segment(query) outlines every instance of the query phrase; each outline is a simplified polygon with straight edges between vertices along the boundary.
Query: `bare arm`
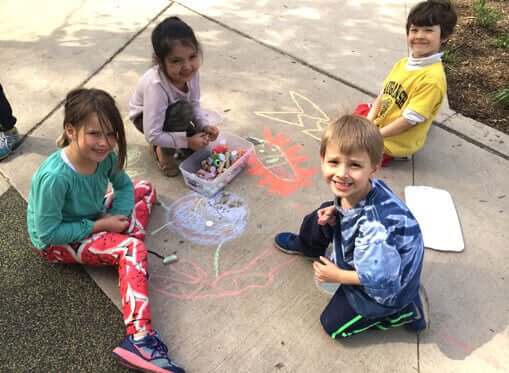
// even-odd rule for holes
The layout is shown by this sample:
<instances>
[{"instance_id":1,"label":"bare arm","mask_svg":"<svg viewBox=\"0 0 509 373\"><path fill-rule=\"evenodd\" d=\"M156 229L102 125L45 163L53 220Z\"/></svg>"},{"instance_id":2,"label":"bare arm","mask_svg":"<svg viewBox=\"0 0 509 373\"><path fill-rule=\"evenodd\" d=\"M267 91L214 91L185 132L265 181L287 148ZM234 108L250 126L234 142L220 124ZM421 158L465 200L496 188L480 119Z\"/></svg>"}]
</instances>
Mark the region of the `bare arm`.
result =
<instances>
[{"instance_id":1,"label":"bare arm","mask_svg":"<svg viewBox=\"0 0 509 373\"><path fill-rule=\"evenodd\" d=\"M381 105L381 93L375 100L366 118L372 122L374 121L380 111Z\"/></svg>"},{"instance_id":2,"label":"bare arm","mask_svg":"<svg viewBox=\"0 0 509 373\"><path fill-rule=\"evenodd\" d=\"M395 136L413 127L414 126L403 117L400 117L395 120L382 128L380 128L380 132L384 138Z\"/></svg>"}]
</instances>

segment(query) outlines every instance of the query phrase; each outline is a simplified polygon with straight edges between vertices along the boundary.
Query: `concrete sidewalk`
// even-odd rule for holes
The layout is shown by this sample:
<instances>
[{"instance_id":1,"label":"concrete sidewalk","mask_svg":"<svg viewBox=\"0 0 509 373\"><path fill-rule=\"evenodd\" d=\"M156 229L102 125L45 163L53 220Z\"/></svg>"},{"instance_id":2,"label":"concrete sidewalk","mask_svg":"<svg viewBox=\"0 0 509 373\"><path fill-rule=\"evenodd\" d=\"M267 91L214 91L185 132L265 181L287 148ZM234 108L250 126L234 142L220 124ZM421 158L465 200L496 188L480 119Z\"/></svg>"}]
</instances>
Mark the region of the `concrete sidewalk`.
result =
<instances>
[{"instance_id":1,"label":"concrete sidewalk","mask_svg":"<svg viewBox=\"0 0 509 373\"><path fill-rule=\"evenodd\" d=\"M29 135L14 156L0 163L0 171L26 199L31 176L43 159L55 149L54 140L61 132L61 103L67 91L79 85L104 88L115 96L125 118L128 99L139 77L150 66L150 31L165 16L177 14L194 27L205 49L204 63L201 70L203 105L224 114L222 130L241 136L264 138L272 147L256 147L259 160L274 150L286 163L286 170L273 173L267 163L252 167L228 185L226 201L208 201L232 215L229 227L216 227L200 236L199 223L209 211L203 207L189 217L195 225L187 227L178 218L180 209L199 206L202 200L189 192L182 179L163 179L144 151L144 140L126 120L129 148L129 172L132 177L147 178L156 184L162 204L154 210L149 232L173 222L147 239L148 246L165 254L176 251L181 261L169 267L151 258L151 297L154 322L170 345L172 355L191 372L228 372L275 371L292 372L333 371L442 372L507 371L509 341L507 287L508 252L507 217L509 210L509 137L444 108L424 150L409 162L397 163L379 174L402 197L405 185L427 185L448 190L454 199L462 224L466 248L461 254L427 251L423 280L431 297L433 328L419 337L399 329L385 333L368 333L338 343L331 340L322 332L318 318L328 298L316 289L309 262L288 257L270 248L273 235L282 230L296 230L304 214L331 196L319 175L318 136L327 119L373 97L392 64L406 53L404 30L406 15L414 1L291 1L144 1L89 1L67 1L51 9L34 1L0 3L1 64L4 68L0 78L19 120L19 130ZM119 303L116 277L112 270L90 270L93 277L115 304Z\"/></svg>"}]
</instances>

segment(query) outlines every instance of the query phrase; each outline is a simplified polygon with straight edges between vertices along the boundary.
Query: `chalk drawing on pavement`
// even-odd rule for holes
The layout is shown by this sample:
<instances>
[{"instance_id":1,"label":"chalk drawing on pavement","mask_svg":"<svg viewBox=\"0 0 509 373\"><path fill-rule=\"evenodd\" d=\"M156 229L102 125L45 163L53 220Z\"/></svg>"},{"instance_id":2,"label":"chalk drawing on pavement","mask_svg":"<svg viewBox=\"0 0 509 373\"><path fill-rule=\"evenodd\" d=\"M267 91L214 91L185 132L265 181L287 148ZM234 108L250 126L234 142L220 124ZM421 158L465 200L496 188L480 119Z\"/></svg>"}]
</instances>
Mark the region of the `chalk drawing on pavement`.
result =
<instances>
[{"instance_id":1,"label":"chalk drawing on pavement","mask_svg":"<svg viewBox=\"0 0 509 373\"><path fill-rule=\"evenodd\" d=\"M265 187L268 192L286 197L306 187L311 186L312 178L319 170L315 168L305 168L298 166L303 162L307 161L308 157L301 154L302 146L298 144L291 143L289 139L280 133L273 135L269 129L264 128L264 140L259 140L255 148L256 152L256 156L250 156L248 172L253 175L260 177L258 185Z\"/></svg>"},{"instance_id":2,"label":"chalk drawing on pavement","mask_svg":"<svg viewBox=\"0 0 509 373\"><path fill-rule=\"evenodd\" d=\"M258 111L254 113L257 115L281 123L302 128L303 128L302 132L306 135L320 141L322 132L327 126L330 120L327 114L322 111L318 105L303 95L290 90L289 94L295 106L295 109L287 111Z\"/></svg>"},{"instance_id":3,"label":"chalk drawing on pavement","mask_svg":"<svg viewBox=\"0 0 509 373\"><path fill-rule=\"evenodd\" d=\"M281 255L273 247L265 249L249 261L235 266L216 275L215 271L210 272L198 264L184 257L179 262L172 264L171 270L161 270L151 273L151 289L170 298L185 300L213 299L239 296L251 290L267 288L272 285L278 273L289 266L297 257Z\"/></svg>"}]
</instances>

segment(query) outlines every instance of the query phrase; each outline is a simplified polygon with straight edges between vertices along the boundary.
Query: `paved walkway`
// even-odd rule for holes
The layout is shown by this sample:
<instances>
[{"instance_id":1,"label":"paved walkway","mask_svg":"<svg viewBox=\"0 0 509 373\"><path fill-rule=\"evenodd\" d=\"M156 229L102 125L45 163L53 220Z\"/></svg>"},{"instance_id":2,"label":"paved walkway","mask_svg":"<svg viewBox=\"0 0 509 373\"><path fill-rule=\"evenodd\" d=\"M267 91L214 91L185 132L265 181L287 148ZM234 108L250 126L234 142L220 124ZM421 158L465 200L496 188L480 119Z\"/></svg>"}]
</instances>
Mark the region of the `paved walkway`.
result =
<instances>
[{"instance_id":1,"label":"paved walkway","mask_svg":"<svg viewBox=\"0 0 509 373\"><path fill-rule=\"evenodd\" d=\"M379 174L401 197L405 185L427 185L448 190L453 196L462 224L466 248L461 254L427 251L423 279L432 300L432 329L421 337L399 330L383 333L368 333L343 342L332 342L321 330L318 318L328 298L315 288L309 261L292 259L271 249L272 236L280 230L297 229L303 214L331 196L320 177L317 138L327 119L373 97L392 63L405 54L404 27L406 15L414 1L306 1L143 1L69 1L51 6L34 1L0 3L1 81L20 120L19 129L29 135L15 155L0 163L0 173L26 198L30 179L40 162L55 149L54 140L61 132L62 100L68 90L79 85L104 88L115 96L125 118L128 99L139 76L150 66L150 33L156 23L168 15L178 14L195 28L205 50L202 78L203 105L224 113L223 130L244 137L264 138L266 145L256 147L259 160L270 152L286 163L275 172L267 161L243 173L226 190L234 194L204 204L201 198L191 195L181 179L164 180L143 150L144 139L127 123L130 176L154 180L162 203L153 213L148 246L166 254L176 251L181 261L168 267L151 257L151 294L155 323L170 344L172 353L190 372L250 372L373 371L407 372L508 371L509 341L507 287L508 252L507 217L509 210L509 137L444 108L426 146L412 161L395 164ZM90 270L94 279L115 304L119 303L114 272ZM216 222L218 208L231 221L204 232L200 227L204 219ZM184 222L178 211L191 207L192 212Z\"/></svg>"}]
</instances>

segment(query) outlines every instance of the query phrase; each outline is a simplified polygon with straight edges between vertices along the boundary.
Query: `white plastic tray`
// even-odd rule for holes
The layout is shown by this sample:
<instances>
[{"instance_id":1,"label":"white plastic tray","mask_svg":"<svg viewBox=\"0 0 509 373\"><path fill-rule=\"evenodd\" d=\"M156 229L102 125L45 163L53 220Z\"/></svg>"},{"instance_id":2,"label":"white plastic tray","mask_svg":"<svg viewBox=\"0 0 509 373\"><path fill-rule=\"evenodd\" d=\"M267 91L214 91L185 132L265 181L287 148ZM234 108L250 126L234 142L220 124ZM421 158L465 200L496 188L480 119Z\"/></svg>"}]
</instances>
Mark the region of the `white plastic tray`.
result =
<instances>
[{"instance_id":1,"label":"white plastic tray","mask_svg":"<svg viewBox=\"0 0 509 373\"><path fill-rule=\"evenodd\" d=\"M406 203L420 225L423 235L425 247L441 251L447 251L460 252L464 250L464 244L462 232L459 219L451 195L445 190L435 188L427 186L406 186L404 191Z\"/></svg>"}]
</instances>

